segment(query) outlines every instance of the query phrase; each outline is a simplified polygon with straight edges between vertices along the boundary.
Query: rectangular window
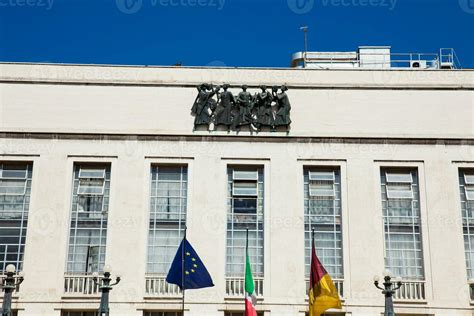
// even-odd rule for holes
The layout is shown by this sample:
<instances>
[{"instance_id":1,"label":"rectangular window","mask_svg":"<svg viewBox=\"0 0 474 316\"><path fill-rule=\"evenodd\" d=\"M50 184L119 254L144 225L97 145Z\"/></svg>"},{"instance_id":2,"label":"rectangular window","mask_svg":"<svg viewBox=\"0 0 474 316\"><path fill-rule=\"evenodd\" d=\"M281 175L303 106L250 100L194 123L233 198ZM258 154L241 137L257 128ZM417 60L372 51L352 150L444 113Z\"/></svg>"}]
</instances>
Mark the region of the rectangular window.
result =
<instances>
[{"instance_id":1,"label":"rectangular window","mask_svg":"<svg viewBox=\"0 0 474 316\"><path fill-rule=\"evenodd\" d=\"M27 229L28 215L31 191L32 173L32 163L10 162L0 162L0 259L2 271L5 271L6 265L13 264L18 271L22 270L23 259Z\"/></svg>"},{"instance_id":2,"label":"rectangular window","mask_svg":"<svg viewBox=\"0 0 474 316\"><path fill-rule=\"evenodd\" d=\"M385 265L395 276L400 277L406 280L423 280L424 276L420 210L418 177L416 169L388 168L381 168L381 175L382 208L384 224L385 250Z\"/></svg>"},{"instance_id":3,"label":"rectangular window","mask_svg":"<svg viewBox=\"0 0 474 316\"><path fill-rule=\"evenodd\" d=\"M339 168L329 167L309 167L304 169L304 209L305 231L305 269L306 277L309 278L311 251L312 230L314 229L315 233L315 244L318 257L332 278L343 279L343 263L342 242L341 219L341 193L340 172Z\"/></svg>"},{"instance_id":4,"label":"rectangular window","mask_svg":"<svg viewBox=\"0 0 474 316\"><path fill-rule=\"evenodd\" d=\"M155 165L151 167L151 182L150 215L148 245L148 252L147 273L159 274L166 275L170 267L183 236L186 222L187 200L187 166L169 166Z\"/></svg>"},{"instance_id":5,"label":"rectangular window","mask_svg":"<svg viewBox=\"0 0 474 316\"><path fill-rule=\"evenodd\" d=\"M67 266L67 272L74 274L87 274L102 271L105 260L106 248L107 224L108 218L110 187L110 164L104 164L80 163L74 165L73 178L73 186L71 212L71 217Z\"/></svg>"},{"instance_id":6,"label":"rectangular window","mask_svg":"<svg viewBox=\"0 0 474 316\"><path fill-rule=\"evenodd\" d=\"M228 205L226 264L226 275L230 277L244 277L245 259L246 229L249 228L249 253L254 277L263 277L264 269L264 228L263 224L264 208L263 202L264 198L264 176L262 167L250 166L230 166L228 169Z\"/></svg>"},{"instance_id":7,"label":"rectangular window","mask_svg":"<svg viewBox=\"0 0 474 316\"><path fill-rule=\"evenodd\" d=\"M98 316L98 312L92 311L62 311L61 316Z\"/></svg>"},{"instance_id":8,"label":"rectangular window","mask_svg":"<svg viewBox=\"0 0 474 316\"><path fill-rule=\"evenodd\" d=\"M474 280L474 200L469 194L474 191L474 169L459 169L459 181L460 189L461 207L464 239L466 263L468 279L470 280Z\"/></svg>"},{"instance_id":9,"label":"rectangular window","mask_svg":"<svg viewBox=\"0 0 474 316\"><path fill-rule=\"evenodd\" d=\"M144 314L144 316L182 316L183 314L182 312L172 311L145 311Z\"/></svg>"},{"instance_id":10,"label":"rectangular window","mask_svg":"<svg viewBox=\"0 0 474 316\"><path fill-rule=\"evenodd\" d=\"M245 316L245 312L224 312L224 316ZM262 312L257 312L257 316L262 316L265 314Z\"/></svg>"}]
</instances>

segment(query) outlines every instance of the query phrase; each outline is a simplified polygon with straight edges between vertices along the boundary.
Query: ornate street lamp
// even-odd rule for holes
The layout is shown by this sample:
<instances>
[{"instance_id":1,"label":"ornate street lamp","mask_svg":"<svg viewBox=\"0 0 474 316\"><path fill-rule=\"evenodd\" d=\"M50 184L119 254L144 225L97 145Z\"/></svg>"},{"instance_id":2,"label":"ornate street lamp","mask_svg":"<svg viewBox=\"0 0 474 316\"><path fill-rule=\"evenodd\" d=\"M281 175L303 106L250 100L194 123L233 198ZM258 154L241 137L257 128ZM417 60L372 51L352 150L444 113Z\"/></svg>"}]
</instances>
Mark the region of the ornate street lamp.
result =
<instances>
[{"instance_id":1,"label":"ornate street lamp","mask_svg":"<svg viewBox=\"0 0 474 316\"><path fill-rule=\"evenodd\" d=\"M395 316L394 308L393 303L393 296L398 289L402 286L402 282L397 281L396 285L391 280L392 278L389 270L385 270L384 275L384 279L383 288L379 286L379 277L374 275L374 284L378 289L382 290L382 294L384 294L385 298L385 309L384 316Z\"/></svg>"},{"instance_id":2,"label":"ornate street lamp","mask_svg":"<svg viewBox=\"0 0 474 316\"><path fill-rule=\"evenodd\" d=\"M4 316L9 316L13 315L11 310L12 298L12 294L18 286L22 283L24 279L24 274L22 270L19 274L18 282L16 281L14 276L16 271L16 267L12 264L8 264L6 268L6 277L2 279L1 287L4 292L3 302L2 306L1 315Z\"/></svg>"},{"instance_id":3,"label":"ornate street lamp","mask_svg":"<svg viewBox=\"0 0 474 316\"><path fill-rule=\"evenodd\" d=\"M109 316L109 293L112 289L112 287L116 285L120 282L121 278L120 276L117 276L115 282L111 284L112 279L111 278L111 268L109 265L105 265L103 269L104 273L102 278L99 281L99 276L98 272L93 272L93 280L95 284L99 286L99 289L101 293L101 300L99 310L99 316Z\"/></svg>"}]
</instances>

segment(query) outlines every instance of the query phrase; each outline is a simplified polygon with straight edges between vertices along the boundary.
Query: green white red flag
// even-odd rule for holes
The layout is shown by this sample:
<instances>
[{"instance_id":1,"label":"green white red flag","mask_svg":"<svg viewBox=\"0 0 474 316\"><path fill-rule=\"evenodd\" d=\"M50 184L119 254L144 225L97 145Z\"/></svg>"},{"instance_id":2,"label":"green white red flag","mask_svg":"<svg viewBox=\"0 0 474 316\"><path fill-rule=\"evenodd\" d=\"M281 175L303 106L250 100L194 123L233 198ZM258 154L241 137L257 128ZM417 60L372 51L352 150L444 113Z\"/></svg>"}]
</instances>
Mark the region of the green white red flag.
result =
<instances>
[{"instance_id":1,"label":"green white red flag","mask_svg":"<svg viewBox=\"0 0 474 316\"><path fill-rule=\"evenodd\" d=\"M256 307L256 300L255 287L251 269L250 260L248 252L248 233L247 231L246 254L245 279L245 316L257 316Z\"/></svg>"}]
</instances>

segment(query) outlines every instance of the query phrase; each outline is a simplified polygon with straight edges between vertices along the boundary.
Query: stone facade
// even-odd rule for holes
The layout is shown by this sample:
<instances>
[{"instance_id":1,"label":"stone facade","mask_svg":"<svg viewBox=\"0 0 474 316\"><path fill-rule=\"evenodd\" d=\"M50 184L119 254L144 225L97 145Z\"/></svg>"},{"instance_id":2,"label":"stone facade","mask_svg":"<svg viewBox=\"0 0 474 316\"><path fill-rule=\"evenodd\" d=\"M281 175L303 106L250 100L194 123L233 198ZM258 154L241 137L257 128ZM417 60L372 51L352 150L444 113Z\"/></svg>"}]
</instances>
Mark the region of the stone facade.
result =
<instances>
[{"instance_id":1,"label":"stone facade","mask_svg":"<svg viewBox=\"0 0 474 316\"><path fill-rule=\"evenodd\" d=\"M311 166L333 166L339 168L341 176L344 313L355 316L377 316L383 311L383 296L374 287L372 277L384 271L384 237L380 185L380 167L404 167L417 169L418 176L424 271L423 297L396 300L395 309L401 315L473 315L474 309L467 276L458 177L459 168L474 168L474 70L432 71L400 70L323 70L88 66L80 65L0 64L0 161L27 161L33 164L32 186L24 262L25 281L14 296L14 306L20 315L60 315L62 311L85 311L97 308L99 299L97 294L65 293L65 275L70 217L73 165L79 162L105 162L111 165L110 200L108 219L106 260L123 280L111 293L111 315L138 316L147 311L171 311L181 309L179 295L152 295L146 292L146 262L150 197L150 166L154 164L179 164L188 166L188 197L187 214L188 236L214 279L215 287L186 293L186 315L224 315L225 311L242 311L244 297L229 295L225 271L226 249L227 165L258 165L263 167L265 176L264 213L264 266L263 291L257 306L266 316L303 315L307 310L305 287L303 168ZM291 102L291 127L289 132L263 131L259 133L193 130L194 119L190 110L196 96L196 86L204 82L216 84L228 83L236 95L241 84L247 84L252 95L262 85L286 84Z\"/></svg>"}]
</instances>

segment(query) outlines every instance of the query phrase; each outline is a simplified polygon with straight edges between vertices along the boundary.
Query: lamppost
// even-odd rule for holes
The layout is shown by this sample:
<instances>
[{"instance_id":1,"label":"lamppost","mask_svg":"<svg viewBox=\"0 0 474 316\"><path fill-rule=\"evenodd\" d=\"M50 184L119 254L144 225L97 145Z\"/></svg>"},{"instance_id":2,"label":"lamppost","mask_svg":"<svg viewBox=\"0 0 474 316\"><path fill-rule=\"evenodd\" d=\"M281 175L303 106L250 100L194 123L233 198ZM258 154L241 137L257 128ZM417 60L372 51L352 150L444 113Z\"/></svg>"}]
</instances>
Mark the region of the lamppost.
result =
<instances>
[{"instance_id":1,"label":"lamppost","mask_svg":"<svg viewBox=\"0 0 474 316\"><path fill-rule=\"evenodd\" d=\"M103 269L104 273L102 278L99 281L99 276L98 272L93 272L93 280L95 284L99 286L99 289L101 293L101 300L99 310L99 316L109 316L109 293L112 289L112 287L116 285L120 282L121 278L120 275L116 277L115 283L111 283L112 280L111 275L111 268L109 265L105 265Z\"/></svg>"},{"instance_id":2,"label":"lamppost","mask_svg":"<svg viewBox=\"0 0 474 316\"><path fill-rule=\"evenodd\" d=\"M18 282L16 281L14 276L16 271L16 267L12 264L8 264L6 268L6 277L2 279L1 287L5 294L4 294L2 307L1 314L3 316L11 316L12 314L11 306L12 302L12 294L17 287L19 285L23 282L24 278L24 274L22 270L19 274Z\"/></svg>"},{"instance_id":3,"label":"lamppost","mask_svg":"<svg viewBox=\"0 0 474 316\"><path fill-rule=\"evenodd\" d=\"M383 284L384 286L383 288L379 286L379 279L378 275L374 276L374 284L378 289L382 290L382 294L384 294L385 298L385 309L384 316L395 316L394 308L393 303L393 296L398 289L402 286L402 282L398 281L395 283L391 281L392 278L389 270L385 270L384 275L384 280Z\"/></svg>"}]
</instances>

